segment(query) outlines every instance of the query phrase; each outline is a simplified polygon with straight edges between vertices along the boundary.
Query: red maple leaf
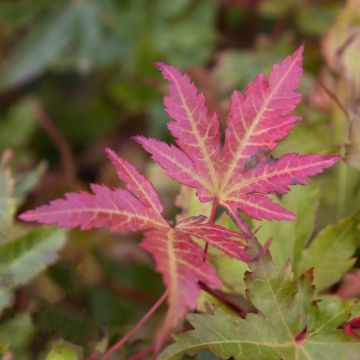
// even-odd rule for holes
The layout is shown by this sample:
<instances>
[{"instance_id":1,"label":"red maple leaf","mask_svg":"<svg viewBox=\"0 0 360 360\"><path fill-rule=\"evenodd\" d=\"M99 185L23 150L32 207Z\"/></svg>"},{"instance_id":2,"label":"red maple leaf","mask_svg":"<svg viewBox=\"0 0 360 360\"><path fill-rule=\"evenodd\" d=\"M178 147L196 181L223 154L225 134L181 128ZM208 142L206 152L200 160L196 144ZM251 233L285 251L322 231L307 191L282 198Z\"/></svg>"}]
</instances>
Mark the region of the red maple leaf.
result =
<instances>
[{"instance_id":1,"label":"red maple leaf","mask_svg":"<svg viewBox=\"0 0 360 360\"><path fill-rule=\"evenodd\" d=\"M188 77L173 66L160 63L156 64L170 84L168 94L164 99L165 109L172 120L167 125L178 147L156 140L140 136L134 137L160 166L164 168L169 176L181 183L196 189L201 202L215 201L225 208L229 214L243 231L249 233L247 226L239 215L239 209L254 219L278 220L282 219L295 220L296 216L264 195L272 193L286 194L290 190L289 185L306 184L311 176L315 175L332 166L339 158L338 156L313 154L301 155L294 153L288 154L276 159L263 156L258 160L260 154L275 148L278 141L286 137L300 117L291 113L301 100L301 94L295 92L299 85L302 72L302 60L303 46L279 64L274 65L268 77L260 73L247 87L244 94L238 91L232 93L224 145L222 147L220 128L216 113L209 115L204 95L198 92L195 86Z\"/></svg>"},{"instance_id":2,"label":"red maple leaf","mask_svg":"<svg viewBox=\"0 0 360 360\"><path fill-rule=\"evenodd\" d=\"M201 216L187 219L172 228L162 215L163 208L157 194L152 185L134 166L119 157L111 150L105 150L117 171L119 177L125 184L127 189L120 189L113 190L101 185L91 185L92 193L82 192L65 194L65 198L55 200L34 210L28 211L20 215L21 220L34 221L45 224L56 224L61 227L72 228L79 226L83 230L107 226L114 232L134 232L141 231L145 232L141 247L150 253L155 259L157 270L161 273L167 288L169 309L163 325L158 333L158 345L162 342L169 329L175 326L188 310L194 310L200 290L199 283L204 283L212 287L220 287L220 282L212 265L203 261L203 249L192 240L192 236L202 239L217 247L221 251L228 255L239 259L246 260L243 243L238 240L243 238L240 234L213 224L205 224L207 217Z\"/></svg>"}]
</instances>

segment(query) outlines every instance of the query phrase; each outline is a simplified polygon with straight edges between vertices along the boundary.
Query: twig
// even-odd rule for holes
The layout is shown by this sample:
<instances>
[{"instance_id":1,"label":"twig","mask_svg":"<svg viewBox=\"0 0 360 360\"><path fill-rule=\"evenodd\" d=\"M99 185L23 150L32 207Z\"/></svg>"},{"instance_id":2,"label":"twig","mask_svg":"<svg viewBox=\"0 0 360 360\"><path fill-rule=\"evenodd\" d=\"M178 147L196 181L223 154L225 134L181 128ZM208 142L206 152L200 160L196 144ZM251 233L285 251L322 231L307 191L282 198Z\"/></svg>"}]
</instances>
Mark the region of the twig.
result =
<instances>
[{"instance_id":1,"label":"twig","mask_svg":"<svg viewBox=\"0 0 360 360\"><path fill-rule=\"evenodd\" d=\"M344 114L346 117L348 121L349 119L349 115L347 110L345 107L338 98L336 94L330 89L325 85L321 79L318 79L318 83L319 85L330 98L337 104L340 109Z\"/></svg>"},{"instance_id":2,"label":"twig","mask_svg":"<svg viewBox=\"0 0 360 360\"><path fill-rule=\"evenodd\" d=\"M109 358L112 354L123 346L139 328L141 328L144 323L151 317L162 304L166 299L168 295L168 290L166 290L163 294L156 302L151 308L141 319L126 335L115 344L103 355L102 360L105 360Z\"/></svg>"},{"instance_id":3,"label":"twig","mask_svg":"<svg viewBox=\"0 0 360 360\"><path fill-rule=\"evenodd\" d=\"M43 129L53 141L60 155L66 183L71 189L76 188L77 184L76 168L75 164L70 147L68 143L65 138L59 130L54 124L49 117L40 101L34 98L31 103L32 110Z\"/></svg>"},{"instance_id":4,"label":"twig","mask_svg":"<svg viewBox=\"0 0 360 360\"><path fill-rule=\"evenodd\" d=\"M141 360L150 353L154 351L155 347L155 344L152 344L146 348L145 349L130 357L128 360Z\"/></svg>"}]
</instances>

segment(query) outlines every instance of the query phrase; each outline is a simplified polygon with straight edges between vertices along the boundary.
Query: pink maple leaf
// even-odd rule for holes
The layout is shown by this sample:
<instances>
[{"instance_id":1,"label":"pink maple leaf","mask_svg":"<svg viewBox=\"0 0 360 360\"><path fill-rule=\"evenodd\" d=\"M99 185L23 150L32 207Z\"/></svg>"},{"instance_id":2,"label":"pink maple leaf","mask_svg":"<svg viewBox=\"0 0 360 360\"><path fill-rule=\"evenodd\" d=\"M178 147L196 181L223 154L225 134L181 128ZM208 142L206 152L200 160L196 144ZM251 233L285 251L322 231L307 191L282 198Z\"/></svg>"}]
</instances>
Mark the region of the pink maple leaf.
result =
<instances>
[{"instance_id":1,"label":"pink maple leaf","mask_svg":"<svg viewBox=\"0 0 360 360\"><path fill-rule=\"evenodd\" d=\"M244 244L238 240L244 238L236 232L227 230L217 225L204 223L208 220L205 216L190 218L172 228L162 215L163 208L156 192L151 183L132 165L119 157L112 150L106 149L107 154L116 169L118 175L128 188L112 190L102 185L91 185L92 193L82 192L65 194L65 198L52 201L48 204L26 212L18 216L24 221L36 221L43 224L56 224L61 227L71 228L79 227L84 230L107 226L114 232L130 232L145 231L144 238L140 245L154 257L157 270L161 273L167 288L169 309L164 322L158 333L158 344L161 344L167 333L183 317L186 312L195 308L200 291L199 282L204 283L212 287L220 287L220 282L212 265L203 261L203 250L197 243L193 241L192 236L208 241L226 254L239 259L247 260L244 250Z\"/></svg>"},{"instance_id":2,"label":"pink maple leaf","mask_svg":"<svg viewBox=\"0 0 360 360\"><path fill-rule=\"evenodd\" d=\"M240 228L248 234L248 230L239 214L239 210L256 219L281 220L279 219L295 220L295 215L265 196L271 193L285 194L290 190L289 185L306 184L311 176L315 175L332 166L340 158L335 155L322 155L316 154L300 155L296 153L288 154L276 159L266 159L258 160L258 155L274 149L279 141L285 138L301 117L291 114L302 97L296 90L299 86L302 73L302 61L303 45L292 54L280 63L274 65L268 77L260 73L247 87L244 93L234 91L231 98L224 145L221 147L221 136L219 123L216 114L208 114L204 95L199 93L187 75L183 74L175 67L161 63L156 64L165 78L170 84L168 94L164 99L165 109L172 120L168 124L169 131L174 136L177 146L140 136L134 137L160 166L164 168L169 176L181 183L197 190L197 195L202 202L215 201L224 207Z\"/></svg>"}]
</instances>

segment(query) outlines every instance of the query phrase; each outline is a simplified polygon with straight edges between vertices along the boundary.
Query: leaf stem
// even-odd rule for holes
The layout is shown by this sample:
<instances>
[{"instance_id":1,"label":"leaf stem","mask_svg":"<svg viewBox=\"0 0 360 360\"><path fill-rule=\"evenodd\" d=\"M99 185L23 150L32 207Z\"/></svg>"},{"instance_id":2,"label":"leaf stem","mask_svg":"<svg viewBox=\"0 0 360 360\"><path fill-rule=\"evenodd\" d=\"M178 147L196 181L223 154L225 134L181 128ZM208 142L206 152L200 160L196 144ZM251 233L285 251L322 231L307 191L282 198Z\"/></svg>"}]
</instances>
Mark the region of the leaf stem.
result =
<instances>
[{"instance_id":1,"label":"leaf stem","mask_svg":"<svg viewBox=\"0 0 360 360\"><path fill-rule=\"evenodd\" d=\"M36 118L44 130L51 139L59 152L66 182L71 189L76 188L78 183L76 173L76 168L74 159L71 150L70 146L63 135L55 125L48 115L40 101L34 98L31 102L31 107L34 114Z\"/></svg>"},{"instance_id":2,"label":"leaf stem","mask_svg":"<svg viewBox=\"0 0 360 360\"><path fill-rule=\"evenodd\" d=\"M162 304L166 299L168 295L168 290L166 290L163 294L150 309L140 320L126 335L115 344L103 355L102 360L104 360L109 359L109 358L112 354L123 346L138 329L142 327L142 326L156 311Z\"/></svg>"},{"instance_id":3,"label":"leaf stem","mask_svg":"<svg viewBox=\"0 0 360 360\"><path fill-rule=\"evenodd\" d=\"M218 198L214 198L210 216L208 224L213 224L215 220L216 211L218 207L219 203L219 202ZM206 262L207 258L209 243L206 241L205 245L204 250L203 262Z\"/></svg>"},{"instance_id":4,"label":"leaf stem","mask_svg":"<svg viewBox=\"0 0 360 360\"><path fill-rule=\"evenodd\" d=\"M155 344L152 344L148 346L148 347L134 355L129 358L129 360L140 360L144 359L147 355L154 351L155 347Z\"/></svg>"}]
</instances>

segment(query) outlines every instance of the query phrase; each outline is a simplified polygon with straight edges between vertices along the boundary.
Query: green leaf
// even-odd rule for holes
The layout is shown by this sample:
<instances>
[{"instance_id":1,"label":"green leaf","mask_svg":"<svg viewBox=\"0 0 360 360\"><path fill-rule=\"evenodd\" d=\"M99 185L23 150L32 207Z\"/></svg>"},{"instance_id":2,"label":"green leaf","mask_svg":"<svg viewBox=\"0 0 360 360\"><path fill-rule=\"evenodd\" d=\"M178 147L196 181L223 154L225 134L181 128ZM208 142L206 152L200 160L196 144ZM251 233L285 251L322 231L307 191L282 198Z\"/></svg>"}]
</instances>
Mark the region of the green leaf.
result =
<instances>
[{"instance_id":1,"label":"green leaf","mask_svg":"<svg viewBox=\"0 0 360 360\"><path fill-rule=\"evenodd\" d=\"M307 249L303 253L302 259L299 267L301 272L314 267L314 283L318 291L322 291L339 281L345 273L351 269L355 261L352 257L355 253L360 236L358 225L360 221L360 216L357 212L356 214L344 219L337 224L330 225L323 229L315 238Z\"/></svg>"},{"instance_id":2,"label":"green leaf","mask_svg":"<svg viewBox=\"0 0 360 360\"><path fill-rule=\"evenodd\" d=\"M50 264L54 263L58 257L58 252L64 244L66 239L64 230L51 228L40 228L12 241L7 242L0 247L0 275L2 279L2 285L14 287L25 284L46 268Z\"/></svg>"},{"instance_id":3,"label":"green leaf","mask_svg":"<svg viewBox=\"0 0 360 360\"><path fill-rule=\"evenodd\" d=\"M280 271L276 270L268 254L252 267L252 272L246 274L247 293L249 298L258 310L257 314L249 313L245 319L234 316L219 309L214 314L198 315L193 314L188 317L194 329L185 333L174 336L176 343L168 347L160 356L158 360L174 360L181 359L184 354L193 354L206 349L211 351L222 359L249 360L303 360L336 359L343 360L356 359L360 351L360 343L345 334L343 330L337 328L342 321L346 321L349 315L347 307L339 306L338 301L329 297L320 305L313 303L314 290L311 284L311 273L307 274L298 281L294 281L288 265ZM309 327L312 332L303 333Z\"/></svg>"},{"instance_id":4,"label":"green leaf","mask_svg":"<svg viewBox=\"0 0 360 360\"><path fill-rule=\"evenodd\" d=\"M322 332L336 328L340 326L348 320L351 313L352 307L352 302L343 300L335 296L326 295L319 298L311 307L309 313L308 323L307 330L311 335L315 335L317 333Z\"/></svg>"},{"instance_id":5,"label":"green leaf","mask_svg":"<svg viewBox=\"0 0 360 360\"><path fill-rule=\"evenodd\" d=\"M260 242L265 243L268 239L272 239L270 250L275 264L280 268L284 266L285 262L291 260L295 274L299 274L298 267L303 250L308 242L313 231L315 219L319 203L319 190L311 186L301 187L296 187L287 195L281 201L281 205L291 210L297 217L297 221L261 222L261 229L258 234Z\"/></svg>"},{"instance_id":6,"label":"green leaf","mask_svg":"<svg viewBox=\"0 0 360 360\"><path fill-rule=\"evenodd\" d=\"M16 201L14 197L15 180L14 179L9 168L7 167L8 153L5 152L1 160L0 165L0 226L8 225L12 223L13 219L16 209Z\"/></svg>"},{"instance_id":7,"label":"green leaf","mask_svg":"<svg viewBox=\"0 0 360 360\"><path fill-rule=\"evenodd\" d=\"M15 196L17 200L17 207L21 206L24 201L26 197L38 184L40 180L44 174L47 168L47 164L45 162L41 162L35 169L27 173L17 176L16 181L15 192Z\"/></svg>"},{"instance_id":8,"label":"green leaf","mask_svg":"<svg viewBox=\"0 0 360 360\"><path fill-rule=\"evenodd\" d=\"M16 150L27 144L27 143L34 132L38 124L36 120L33 112L31 108L31 101L27 98L20 101L7 112L6 116L1 119L0 126L0 151L4 151L6 148L10 148Z\"/></svg>"},{"instance_id":9,"label":"green leaf","mask_svg":"<svg viewBox=\"0 0 360 360\"><path fill-rule=\"evenodd\" d=\"M244 294L246 287L244 281L244 275L248 268L247 264L226 256L220 255L211 256L211 261L214 265L216 269L217 273L221 280L223 284L228 289L236 293L240 294Z\"/></svg>"},{"instance_id":10,"label":"green leaf","mask_svg":"<svg viewBox=\"0 0 360 360\"><path fill-rule=\"evenodd\" d=\"M34 31L29 34L15 51L4 72L0 87L2 88L16 85L24 81L31 79L41 73L69 43L76 24L76 13L71 5L66 5L61 9L55 9L41 24L36 27Z\"/></svg>"},{"instance_id":11,"label":"green leaf","mask_svg":"<svg viewBox=\"0 0 360 360\"><path fill-rule=\"evenodd\" d=\"M50 351L47 355L45 359L46 360L79 360L83 358L82 354L82 350L80 347L70 343L68 342L62 341L58 343L53 345Z\"/></svg>"}]
</instances>

